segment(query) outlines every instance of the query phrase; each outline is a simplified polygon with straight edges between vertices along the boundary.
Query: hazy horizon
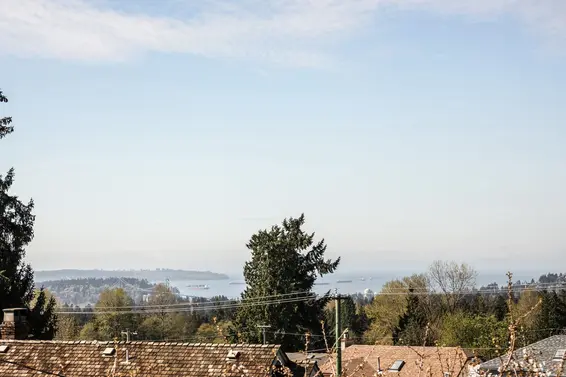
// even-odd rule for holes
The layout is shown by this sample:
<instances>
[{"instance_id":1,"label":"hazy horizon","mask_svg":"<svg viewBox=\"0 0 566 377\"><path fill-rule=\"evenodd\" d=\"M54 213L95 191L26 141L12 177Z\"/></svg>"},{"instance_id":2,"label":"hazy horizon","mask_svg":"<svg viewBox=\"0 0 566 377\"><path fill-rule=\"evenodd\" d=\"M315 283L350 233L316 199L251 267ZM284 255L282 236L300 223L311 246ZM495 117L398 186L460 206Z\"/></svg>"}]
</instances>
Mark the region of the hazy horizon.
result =
<instances>
[{"instance_id":1,"label":"hazy horizon","mask_svg":"<svg viewBox=\"0 0 566 377\"><path fill-rule=\"evenodd\" d=\"M69 267L39 268L33 268L38 271L69 270L97 270L116 271L165 269L180 270L204 271L226 274L232 279L243 277L243 263L242 268L222 269L202 269L191 267L161 265L157 266L140 267L120 266L100 267L93 265L79 267L67 266ZM429 265L416 266L371 268L364 267L344 268L342 264L333 275L338 276L363 277L378 276L387 274L401 277L416 273L422 273L426 272ZM566 270L556 269L556 267L521 267L510 269L503 269L496 266L486 267L480 268L476 265L470 264L481 276L500 276L502 279L506 279L506 273L509 271L522 278L531 277L536 280L540 275L548 273L566 273Z\"/></svg>"}]
</instances>

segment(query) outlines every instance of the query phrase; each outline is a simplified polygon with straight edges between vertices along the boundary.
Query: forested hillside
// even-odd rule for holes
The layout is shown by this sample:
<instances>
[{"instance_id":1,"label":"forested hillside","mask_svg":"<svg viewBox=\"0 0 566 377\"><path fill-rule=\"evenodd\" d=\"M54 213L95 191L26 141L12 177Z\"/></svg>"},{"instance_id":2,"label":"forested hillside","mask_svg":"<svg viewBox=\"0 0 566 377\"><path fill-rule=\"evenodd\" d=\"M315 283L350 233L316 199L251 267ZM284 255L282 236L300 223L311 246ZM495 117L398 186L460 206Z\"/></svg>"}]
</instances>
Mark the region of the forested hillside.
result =
<instances>
[{"instance_id":1,"label":"forested hillside","mask_svg":"<svg viewBox=\"0 0 566 377\"><path fill-rule=\"evenodd\" d=\"M136 302L142 302L143 296L149 294L156 285L149 283L146 279L122 278L113 277L111 278L92 278L45 281L37 285L44 287L55 296L59 303L72 305L83 306L96 303L99 299L100 294L105 290L116 288L123 288L126 293ZM178 288L171 288L173 293L178 294Z\"/></svg>"}]
</instances>

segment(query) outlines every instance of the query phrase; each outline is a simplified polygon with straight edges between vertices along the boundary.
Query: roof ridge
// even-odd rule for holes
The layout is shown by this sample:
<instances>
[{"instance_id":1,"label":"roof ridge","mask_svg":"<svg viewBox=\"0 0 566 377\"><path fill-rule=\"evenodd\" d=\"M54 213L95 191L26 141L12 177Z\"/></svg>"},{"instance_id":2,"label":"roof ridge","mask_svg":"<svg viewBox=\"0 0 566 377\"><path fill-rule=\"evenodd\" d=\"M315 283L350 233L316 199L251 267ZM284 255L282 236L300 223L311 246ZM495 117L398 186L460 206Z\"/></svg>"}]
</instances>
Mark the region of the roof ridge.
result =
<instances>
[{"instance_id":1,"label":"roof ridge","mask_svg":"<svg viewBox=\"0 0 566 377\"><path fill-rule=\"evenodd\" d=\"M42 340L32 339L26 340L4 339L0 339L0 343L12 343L35 344L77 344L86 345L123 345L127 344L140 345L178 346L207 347L221 347L244 348L280 348L282 345L272 344L264 344L266 345L249 343L198 343L176 342L144 340L126 341L121 340L116 342L99 340Z\"/></svg>"}]
</instances>

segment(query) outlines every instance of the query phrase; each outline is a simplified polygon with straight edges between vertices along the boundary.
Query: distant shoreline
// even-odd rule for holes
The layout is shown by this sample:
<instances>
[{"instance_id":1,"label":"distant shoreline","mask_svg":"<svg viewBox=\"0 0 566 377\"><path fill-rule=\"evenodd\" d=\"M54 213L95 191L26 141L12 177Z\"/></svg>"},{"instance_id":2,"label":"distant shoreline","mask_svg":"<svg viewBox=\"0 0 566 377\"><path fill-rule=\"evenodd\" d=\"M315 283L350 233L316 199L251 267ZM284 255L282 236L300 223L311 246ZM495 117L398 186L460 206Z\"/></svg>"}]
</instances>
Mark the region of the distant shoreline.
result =
<instances>
[{"instance_id":1,"label":"distant shoreline","mask_svg":"<svg viewBox=\"0 0 566 377\"><path fill-rule=\"evenodd\" d=\"M34 272L34 280L37 282L66 279L97 278L104 278L113 277L145 279L149 281L163 281L167 279L172 280L200 280L204 281L221 280L227 280L231 278L226 274L207 271L178 270L170 269L144 270L121 270L85 269L62 269L58 270L40 270Z\"/></svg>"}]
</instances>

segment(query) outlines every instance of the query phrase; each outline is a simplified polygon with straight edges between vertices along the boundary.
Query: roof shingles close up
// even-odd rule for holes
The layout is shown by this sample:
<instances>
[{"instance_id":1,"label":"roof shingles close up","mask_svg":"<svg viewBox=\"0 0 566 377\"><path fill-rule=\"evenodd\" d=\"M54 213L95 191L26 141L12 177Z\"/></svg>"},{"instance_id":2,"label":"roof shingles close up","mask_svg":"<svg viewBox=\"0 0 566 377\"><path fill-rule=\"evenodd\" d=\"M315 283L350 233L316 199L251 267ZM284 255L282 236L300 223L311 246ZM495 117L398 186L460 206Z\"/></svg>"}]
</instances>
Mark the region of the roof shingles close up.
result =
<instances>
[{"instance_id":1,"label":"roof shingles close up","mask_svg":"<svg viewBox=\"0 0 566 377\"><path fill-rule=\"evenodd\" d=\"M352 376L352 377L377 375L378 368L382 370L381 376L394 375L399 377L434 376L445 376L455 377L465 374L467 361L471 358L461 349L454 347L421 347L354 345L344 349L342 356L342 375ZM322 373L326 376L331 376L335 374L335 361L333 357L321 366ZM389 370L397 360L405 361L399 371L391 371Z\"/></svg>"},{"instance_id":2,"label":"roof shingles close up","mask_svg":"<svg viewBox=\"0 0 566 377\"><path fill-rule=\"evenodd\" d=\"M144 376L159 377L232 377L245 375L252 377L268 376L280 346L268 345L233 345L144 342L84 342L30 341L18 341L2 340L0 345L8 346L6 351L0 354L0 376L26 377L51 375L70 377L105 377L109 376L140 377ZM103 356L103 351L109 347L117 347L112 356ZM229 350L240 351L236 359L228 359Z\"/></svg>"},{"instance_id":3,"label":"roof shingles close up","mask_svg":"<svg viewBox=\"0 0 566 377\"><path fill-rule=\"evenodd\" d=\"M566 350L566 335L556 335L551 337L550 337L516 350L513 356L515 360L521 361L526 357L531 358L537 362L535 363L543 363L545 369L551 376L555 376L560 371L560 376L566 376L566 369L564 355L561 360L556 358L556 355L559 350ZM498 374L502 363L506 364L507 357L502 358L496 358L480 364L480 370L487 371L492 374Z\"/></svg>"}]
</instances>

